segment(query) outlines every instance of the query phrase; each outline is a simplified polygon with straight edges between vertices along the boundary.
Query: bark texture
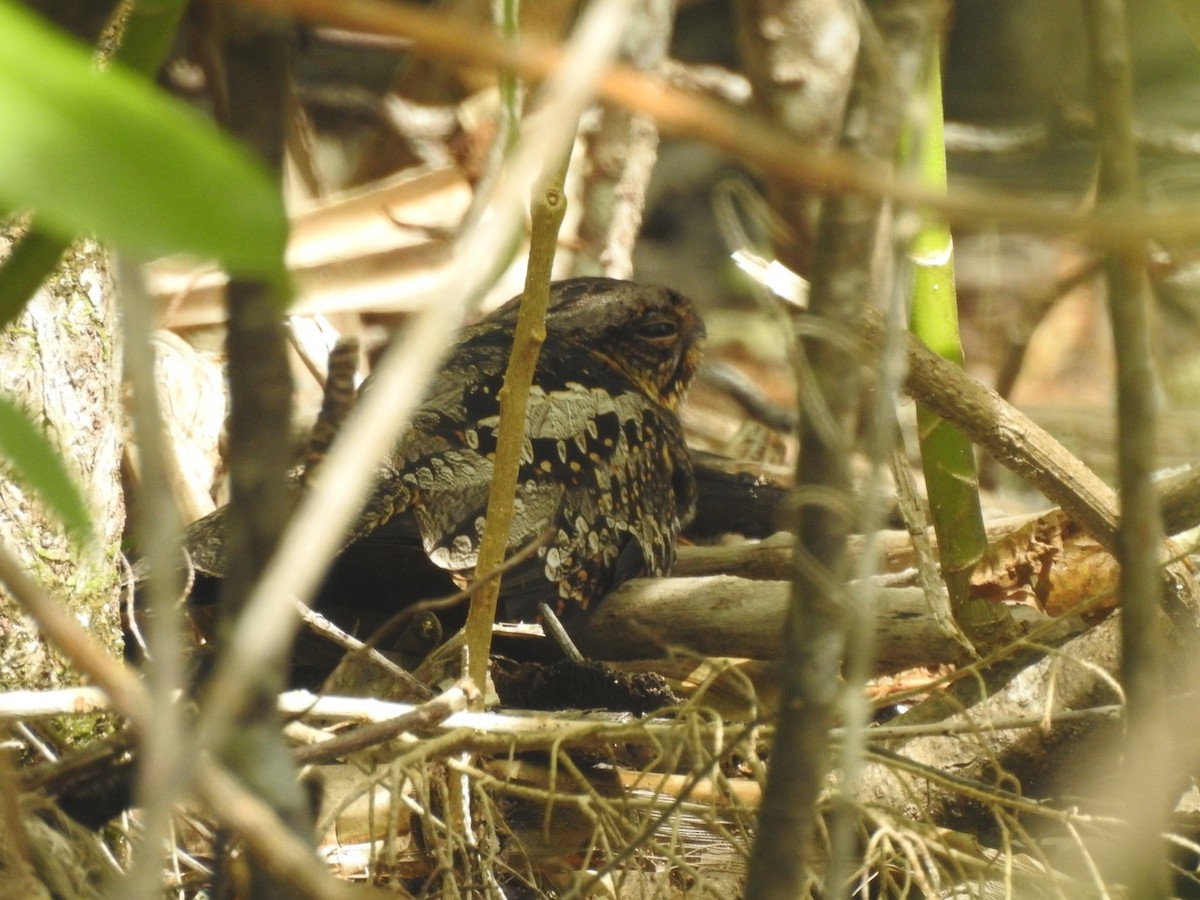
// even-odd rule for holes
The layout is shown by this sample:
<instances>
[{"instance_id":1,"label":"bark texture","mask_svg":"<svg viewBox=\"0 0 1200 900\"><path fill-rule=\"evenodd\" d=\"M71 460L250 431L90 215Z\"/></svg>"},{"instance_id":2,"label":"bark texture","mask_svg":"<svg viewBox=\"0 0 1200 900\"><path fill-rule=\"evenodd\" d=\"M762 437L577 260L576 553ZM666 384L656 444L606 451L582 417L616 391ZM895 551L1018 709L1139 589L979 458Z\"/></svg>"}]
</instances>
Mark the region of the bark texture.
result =
<instances>
[{"instance_id":1,"label":"bark texture","mask_svg":"<svg viewBox=\"0 0 1200 900\"><path fill-rule=\"evenodd\" d=\"M51 595L62 599L90 633L117 657L122 647L119 607L121 572L119 557L125 510L120 475L120 454L123 441L118 349L115 342L116 316L105 256L95 244L85 241L69 249L59 269L36 294L21 317L0 335L0 388L41 424L62 455L89 503L98 535L95 546L78 550L28 487L12 479L12 473L0 467L0 540L16 554ZM71 684L79 680L67 660L46 644L35 627L0 588L0 685L5 689L45 689ZM8 237L0 237L0 257L9 251Z\"/></svg>"}]
</instances>

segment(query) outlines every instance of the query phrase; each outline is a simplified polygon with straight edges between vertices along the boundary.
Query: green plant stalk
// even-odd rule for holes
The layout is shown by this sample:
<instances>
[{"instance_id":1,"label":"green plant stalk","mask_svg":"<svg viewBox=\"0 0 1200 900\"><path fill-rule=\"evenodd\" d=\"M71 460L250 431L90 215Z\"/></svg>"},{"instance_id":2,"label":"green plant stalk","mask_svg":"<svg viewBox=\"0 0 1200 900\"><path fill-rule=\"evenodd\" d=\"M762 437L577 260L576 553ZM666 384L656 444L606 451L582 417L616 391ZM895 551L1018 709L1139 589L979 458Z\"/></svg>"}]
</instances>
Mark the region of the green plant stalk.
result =
<instances>
[{"instance_id":1,"label":"green plant stalk","mask_svg":"<svg viewBox=\"0 0 1200 900\"><path fill-rule=\"evenodd\" d=\"M561 186L564 166L555 184L544 185L537 189L532 207L532 232L526 281L517 321L513 346L503 385L498 394L500 411L493 476L490 486L488 508L476 568L477 575L496 572L502 563L508 547L521 453L524 442L527 401L541 347L545 340L545 321L549 300L549 288L559 229L566 209L566 198ZM497 574L482 584L472 598L466 626L466 643L468 650L468 675L483 695L486 682L493 623L495 619L501 579Z\"/></svg>"},{"instance_id":2,"label":"green plant stalk","mask_svg":"<svg viewBox=\"0 0 1200 900\"><path fill-rule=\"evenodd\" d=\"M500 70L498 83L501 105L503 143L502 156L506 158L515 145L520 134L521 97L519 80L515 71L511 69L505 68ZM507 42L515 44L519 37L519 0L499 0L499 20L498 24L501 36Z\"/></svg>"},{"instance_id":3,"label":"green plant stalk","mask_svg":"<svg viewBox=\"0 0 1200 900\"><path fill-rule=\"evenodd\" d=\"M977 471L971 443L960 431L919 404L917 410L919 442L931 516L937 538L939 556L954 615L962 629L973 638L1003 622L1007 615L1001 605L969 599L970 575L988 550L979 497ZM913 287L910 329L941 357L962 365L964 358L959 334L951 233L947 224L926 212L909 254L913 264ZM910 134L909 151L916 154L921 182L928 188L945 191L947 185L939 57L936 47L930 59L926 90L928 117L914 147Z\"/></svg>"},{"instance_id":4,"label":"green plant stalk","mask_svg":"<svg viewBox=\"0 0 1200 900\"><path fill-rule=\"evenodd\" d=\"M36 291L55 268L74 239L39 227L35 217L23 238L14 245L11 253L0 268L0 329L4 328L19 316ZM113 59L148 78L153 76L166 57L182 14L184 0L138 0L129 14Z\"/></svg>"}]
</instances>

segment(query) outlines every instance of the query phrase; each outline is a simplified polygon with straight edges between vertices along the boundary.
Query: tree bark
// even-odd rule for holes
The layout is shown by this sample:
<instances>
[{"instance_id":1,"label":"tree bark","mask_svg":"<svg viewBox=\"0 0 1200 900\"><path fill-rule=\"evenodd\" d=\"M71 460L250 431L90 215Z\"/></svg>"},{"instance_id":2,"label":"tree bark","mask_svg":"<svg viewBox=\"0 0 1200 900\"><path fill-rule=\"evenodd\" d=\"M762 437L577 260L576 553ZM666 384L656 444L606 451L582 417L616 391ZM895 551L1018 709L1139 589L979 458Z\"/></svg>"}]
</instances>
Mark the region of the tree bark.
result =
<instances>
[{"instance_id":1,"label":"tree bark","mask_svg":"<svg viewBox=\"0 0 1200 900\"><path fill-rule=\"evenodd\" d=\"M13 480L9 471L0 472L0 542L16 554L51 595L62 599L91 634L116 657L122 653L119 601L121 584L120 548L125 512L120 476L123 423L115 311L106 259L96 244L85 240L67 251L61 266L38 291L20 318L0 334L0 370L3 374L2 389L44 427L83 492L95 521L96 546L77 549L27 486ZM43 640L35 625L16 608L11 598L0 588L0 684L6 689L46 689L78 683L72 664ZM0 236L0 256L8 255L9 236Z\"/></svg>"},{"instance_id":2,"label":"tree bark","mask_svg":"<svg viewBox=\"0 0 1200 900\"><path fill-rule=\"evenodd\" d=\"M741 57L753 87L756 106L814 149L831 150L836 146L851 85L860 38L854 3L838 0L738 0L737 36ZM820 198L815 193L773 183L768 190L768 201L789 235L777 248L783 261L806 278L812 270Z\"/></svg>"}]
</instances>

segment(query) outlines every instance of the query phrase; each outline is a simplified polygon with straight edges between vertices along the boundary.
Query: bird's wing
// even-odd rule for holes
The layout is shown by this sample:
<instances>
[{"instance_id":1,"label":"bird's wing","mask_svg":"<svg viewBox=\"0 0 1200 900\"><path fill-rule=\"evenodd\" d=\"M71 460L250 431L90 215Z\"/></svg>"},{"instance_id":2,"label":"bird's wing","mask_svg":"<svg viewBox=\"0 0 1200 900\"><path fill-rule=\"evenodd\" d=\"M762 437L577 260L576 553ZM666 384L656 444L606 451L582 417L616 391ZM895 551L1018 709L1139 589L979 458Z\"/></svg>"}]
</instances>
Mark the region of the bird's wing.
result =
<instances>
[{"instance_id":1,"label":"bird's wing","mask_svg":"<svg viewBox=\"0 0 1200 900\"><path fill-rule=\"evenodd\" d=\"M581 370L575 353L573 367L552 358L542 359L538 381L529 395L514 518L508 541L509 554L549 534L538 555L504 577L502 591L509 617L529 618L542 600L563 613L581 610L625 579L643 574L664 574L670 567L682 512L690 506L690 497L677 497L680 484L691 484L688 458L677 419L607 367ZM499 361L490 361L464 376L444 379L460 386L431 395L400 442L360 523L367 530L410 507L420 527L426 552L435 564L469 576L475 567L491 483L498 424Z\"/></svg>"},{"instance_id":2,"label":"bird's wing","mask_svg":"<svg viewBox=\"0 0 1200 900\"><path fill-rule=\"evenodd\" d=\"M221 575L224 570L224 525L225 507L222 506L190 525L186 530L184 544L191 563L199 572L210 575Z\"/></svg>"},{"instance_id":3,"label":"bird's wing","mask_svg":"<svg viewBox=\"0 0 1200 900\"><path fill-rule=\"evenodd\" d=\"M690 468L679 425L674 416L635 391L612 395L607 409L601 409L587 435L586 449L587 463L565 494L558 519L560 528L544 557L546 578L558 583L557 611L569 618L571 613L584 610L628 578L644 575L662 575L669 571L674 559L674 544L680 530L681 516L690 505L690 495L680 495L681 487L691 483Z\"/></svg>"}]
</instances>

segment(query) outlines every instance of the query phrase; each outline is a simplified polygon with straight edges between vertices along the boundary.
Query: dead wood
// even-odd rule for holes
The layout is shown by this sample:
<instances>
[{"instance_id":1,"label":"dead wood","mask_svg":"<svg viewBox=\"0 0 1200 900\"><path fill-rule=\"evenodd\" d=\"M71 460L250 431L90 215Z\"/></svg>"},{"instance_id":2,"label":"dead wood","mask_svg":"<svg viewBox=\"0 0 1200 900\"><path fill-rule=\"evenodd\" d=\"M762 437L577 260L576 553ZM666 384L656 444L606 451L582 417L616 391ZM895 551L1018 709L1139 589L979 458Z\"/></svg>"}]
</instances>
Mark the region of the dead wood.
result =
<instances>
[{"instance_id":1,"label":"dead wood","mask_svg":"<svg viewBox=\"0 0 1200 900\"><path fill-rule=\"evenodd\" d=\"M1053 616L1086 602L1105 610L1115 605L1116 561L1091 537L1057 509L1040 514L999 518L987 524L989 552L971 577L971 596L981 600L1026 602ZM765 540L710 547L681 547L674 571L677 576L730 575L753 580L783 580L790 576L793 539L783 532ZM873 535L879 570L886 573L905 573L917 564L910 534L903 531L884 531ZM862 535L852 537L847 548L851 561L857 563L868 543Z\"/></svg>"},{"instance_id":2,"label":"dead wood","mask_svg":"<svg viewBox=\"0 0 1200 900\"><path fill-rule=\"evenodd\" d=\"M635 579L615 591L590 617L586 631L578 635L579 647L590 657L608 660L627 660L657 657L672 649L716 657L778 659L782 651L782 631L790 587L787 582L755 580L719 575L699 578ZM879 649L875 670L878 675L915 667L966 662L964 648L939 630L920 587L875 587ZM1013 607L1013 611L1027 629L1047 622L1048 618L1027 607Z\"/></svg>"},{"instance_id":3,"label":"dead wood","mask_svg":"<svg viewBox=\"0 0 1200 900\"><path fill-rule=\"evenodd\" d=\"M415 311L428 286L450 262L451 253L446 234L457 224L469 201L471 189L457 169L450 167L414 176L405 174L375 185L314 203L295 218L288 253L297 286L297 298L290 311L295 314L353 311ZM151 266L151 289L164 308L164 325L174 328L188 328L219 323L225 320L223 297L228 278L216 270L199 270L168 260Z\"/></svg>"},{"instance_id":4,"label":"dead wood","mask_svg":"<svg viewBox=\"0 0 1200 900\"><path fill-rule=\"evenodd\" d=\"M896 726L937 721L948 729L964 729L959 733L919 736L886 744L888 749L919 767L922 771L903 770L894 763L875 761L865 766L857 792L860 802L897 810L912 818L979 833L991 832L996 823L991 804L1014 812L1031 808L1014 804L1015 796L1027 795L1053 777L1062 763L1095 738L1095 728L1075 720L1043 727L1003 728L1008 721L1057 713L1117 702L1116 678L1119 662L1119 622L1115 617L1063 644L1058 650L1031 663L1026 659L991 668L986 675L987 697L979 697L980 682L965 680L944 696L925 703L890 723ZM982 794L964 788L966 780L977 782ZM1107 725L1108 716L1098 718L1096 725Z\"/></svg>"}]
</instances>

